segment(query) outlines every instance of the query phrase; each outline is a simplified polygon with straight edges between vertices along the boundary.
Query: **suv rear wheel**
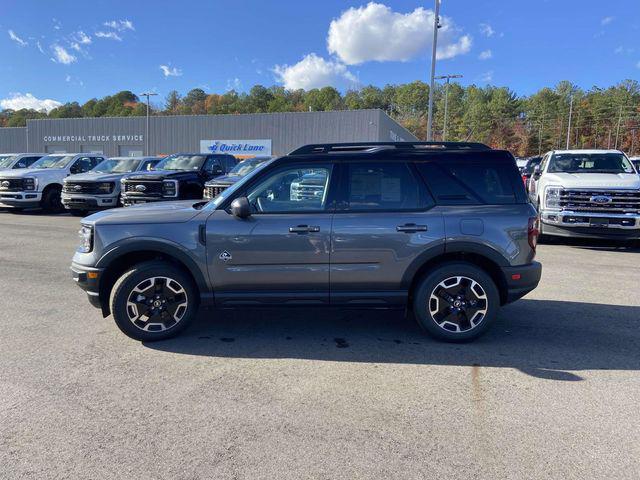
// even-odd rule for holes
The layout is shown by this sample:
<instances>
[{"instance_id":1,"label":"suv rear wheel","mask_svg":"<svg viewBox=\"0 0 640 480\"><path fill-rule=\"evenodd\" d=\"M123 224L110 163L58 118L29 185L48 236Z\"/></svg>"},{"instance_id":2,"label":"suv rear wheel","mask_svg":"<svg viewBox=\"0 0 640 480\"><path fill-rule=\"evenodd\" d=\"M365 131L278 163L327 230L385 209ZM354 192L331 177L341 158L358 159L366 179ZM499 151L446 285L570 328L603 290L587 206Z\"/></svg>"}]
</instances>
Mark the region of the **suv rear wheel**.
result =
<instances>
[{"instance_id":1,"label":"suv rear wheel","mask_svg":"<svg viewBox=\"0 0 640 480\"><path fill-rule=\"evenodd\" d=\"M419 284L414 294L413 309L419 325L431 335L444 341L459 342L472 340L484 333L495 319L500 303L498 289L489 275L477 266L463 262L453 262L444 264L427 274Z\"/></svg>"},{"instance_id":2,"label":"suv rear wheel","mask_svg":"<svg viewBox=\"0 0 640 480\"><path fill-rule=\"evenodd\" d=\"M112 289L110 301L112 314L117 325L121 331L131 338L142 341L153 341L165 339L175 336L187 327L195 318L198 308L197 290L191 278L180 269L167 262L161 261L152 261L136 265L119 278Z\"/></svg>"}]
</instances>

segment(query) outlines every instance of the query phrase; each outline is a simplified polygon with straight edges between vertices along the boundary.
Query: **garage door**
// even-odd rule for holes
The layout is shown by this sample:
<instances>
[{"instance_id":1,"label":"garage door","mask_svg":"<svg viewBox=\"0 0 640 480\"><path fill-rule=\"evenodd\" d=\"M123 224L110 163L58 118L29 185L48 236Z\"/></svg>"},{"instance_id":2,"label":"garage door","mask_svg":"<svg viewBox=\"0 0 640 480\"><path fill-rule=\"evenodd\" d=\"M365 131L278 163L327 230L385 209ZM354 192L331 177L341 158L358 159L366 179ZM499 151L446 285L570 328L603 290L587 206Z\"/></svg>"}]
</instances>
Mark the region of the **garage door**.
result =
<instances>
[{"instance_id":1,"label":"garage door","mask_svg":"<svg viewBox=\"0 0 640 480\"><path fill-rule=\"evenodd\" d=\"M143 156L143 148L140 146L130 146L122 145L118 147L119 155L120 156L132 157L133 156Z\"/></svg>"}]
</instances>

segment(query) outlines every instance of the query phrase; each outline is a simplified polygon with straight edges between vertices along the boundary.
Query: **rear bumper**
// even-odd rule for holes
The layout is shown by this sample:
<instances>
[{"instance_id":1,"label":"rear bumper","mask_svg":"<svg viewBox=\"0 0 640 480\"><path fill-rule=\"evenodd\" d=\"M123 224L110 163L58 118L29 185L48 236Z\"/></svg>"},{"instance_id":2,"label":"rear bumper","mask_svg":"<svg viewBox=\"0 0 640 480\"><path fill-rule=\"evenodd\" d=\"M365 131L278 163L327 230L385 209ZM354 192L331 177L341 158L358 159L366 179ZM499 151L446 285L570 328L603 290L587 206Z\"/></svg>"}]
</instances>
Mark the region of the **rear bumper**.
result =
<instances>
[{"instance_id":1,"label":"rear bumper","mask_svg":"<svg viewBox=\"0 0 640 480\"><path fill-rule=\"evenodd\" d=\"M71 268L71 274L73 279L79 287L87 293L88 299L90 304L97 308L102 309L102 306L99 294L99 285L104 270L100 269L72 263Z\"/></svg>"},{"instance_id":2,"label":"rear bumper","mask_svg":"<svg viewBox=\"0 0 640 480\"><path fill-rule=\"evenodd\" d=\"M516 301L536 288L540 282L542 271L542 265L538 262L533 261L531 264L514 267L502 267L502 271L506 282L507 289L505 303L510 303Z\"/></svg>"},{"instance_id":3,"label":"rear bumper","mask_svg":"<svg viewBox=\"0 0 640 480\"><path fill-rule=\"evenodd\" d=\"M81 195L67 194L63 193L61 198L62 203L66 209L87 209L85 210L117 207L118 198L117 196Z\"/></svg>"},{"instance_id":4,"label":"rear bumper","mask_svg":"<svg viewBox=\"0 0 640 480\"><path fill-rule=\"evenodd\" d=\"M42 192L26 191L19 191L17 192L0 192L0 206L14 208L33 208L39 206L42 198Z\"/></svg>"}]
</instances>

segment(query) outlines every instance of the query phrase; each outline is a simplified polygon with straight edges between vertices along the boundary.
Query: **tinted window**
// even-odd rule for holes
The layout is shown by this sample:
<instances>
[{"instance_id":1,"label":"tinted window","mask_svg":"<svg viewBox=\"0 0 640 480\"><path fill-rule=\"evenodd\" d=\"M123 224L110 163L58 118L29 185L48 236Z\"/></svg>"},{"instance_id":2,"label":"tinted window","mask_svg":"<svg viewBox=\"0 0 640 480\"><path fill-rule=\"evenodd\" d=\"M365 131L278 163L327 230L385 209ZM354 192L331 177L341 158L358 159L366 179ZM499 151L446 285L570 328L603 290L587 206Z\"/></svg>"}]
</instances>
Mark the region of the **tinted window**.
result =
<instances>
[{"instance_id":1,"label":"tinted window","mask_svg":"<svg viewBox=\"0 0 640 480\"><path fill-rule=\"evenodd\" d=\"M71 173L83 173L88 171L92 169L95 165L93 159L87 157L83 157L78 159L71 168Z\"/></svg>"},{"instance_id":2,"label":"tinted window","mask_svg":"<svg viewBox=\"0 0 640 480\"><path fill-rule=\"evenodd\" d=\"M459 164L457 165L447 165L448 169L454 177L486 203L491 204L506 204L515 203L514 191L506 165L494 164L483 165L477 164Z\"/></svg>"},{"instance_id":3,"label":"tinted window","mask_svg":"<svg viewBox=\"0 0 640 480\"><path fill-rule=\"evenodd\" d=\"M156 169L159 170L174 170L179 171L183 170L187 171L196 170L200 170L205 161L206 156L202 155L187 155L175 154L165 158L157 164Z\"/></svg>"},{"instance_id":4,"label":"tinted window","mask_svg":"<svg viewBox=\"0 0 640 480\"><path fill-rule=\"evenodd\" d=\"M325 166L315 167L294 167L277 170L269 175L256 186L250 189L247 196L254 213L289 213L317 211L325 210L331 167Z\"/></svg>"},{"instance_id":5,"label":"tinted window","mask_svg":"<svg viewBox=\"0 0 640 480\"><path fill-rule=\"evenodd\" d=\"M476 195L453 177L437 164L433 163L417 163L416 166L420 173L423 177L435 199L438 204L447 205L465 205L482 203Z\"/></svg>"},{"instance_id":6,"label":"tinted window","mask_svg":"<svg viewBox=\"0 0 640 480\"><path fill-rule=\"evenodd\" d=\"M429 203L426 191L412 173L407 164L402 162L384 163L359 163L345 164L346 183L345 202L345 208L351 211L407 211L424 209Z\"/></svg>"},{"instance_id":7,"label":"tinted window","mask_svg":"<svg viewBox=\"0 0 640 480\"><path fill-rule=\"evenodd\" d=\"M159 160L147 160L142 162L139 169L141 171L149 171L154 169Z\"/></svg>"}]
</instances>

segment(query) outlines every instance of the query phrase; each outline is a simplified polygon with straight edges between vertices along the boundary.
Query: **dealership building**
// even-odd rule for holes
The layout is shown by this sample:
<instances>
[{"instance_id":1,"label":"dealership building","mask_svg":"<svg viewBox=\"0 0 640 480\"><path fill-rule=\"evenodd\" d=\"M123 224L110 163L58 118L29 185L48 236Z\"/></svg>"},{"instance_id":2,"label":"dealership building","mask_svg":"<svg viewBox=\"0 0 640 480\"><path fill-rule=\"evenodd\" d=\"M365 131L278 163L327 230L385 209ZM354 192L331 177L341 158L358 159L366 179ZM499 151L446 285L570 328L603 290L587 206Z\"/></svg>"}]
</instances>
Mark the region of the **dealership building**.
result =
<instances>
[{"instance_id":1,"label":"dealership building","mask_svg":"<svg viewBox=\"0 0 640 480\"><path fill-rule=\"evenodd\" d=\"M36 152L55 153L88 152L99 153L109 156L163 155L179 152L215 152L230 153L239 157L262 155L283 155L302 145L313 143L374 141L410 141L416 139L411 133L379 109L363 110L318 112L295 112L233 115L151 116L147 127L147 117L115 117L27 120L27 126L22 128L0 128L0 153L19 152Z\"/></svg>"}]
</instances>

